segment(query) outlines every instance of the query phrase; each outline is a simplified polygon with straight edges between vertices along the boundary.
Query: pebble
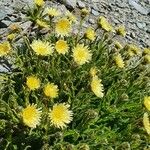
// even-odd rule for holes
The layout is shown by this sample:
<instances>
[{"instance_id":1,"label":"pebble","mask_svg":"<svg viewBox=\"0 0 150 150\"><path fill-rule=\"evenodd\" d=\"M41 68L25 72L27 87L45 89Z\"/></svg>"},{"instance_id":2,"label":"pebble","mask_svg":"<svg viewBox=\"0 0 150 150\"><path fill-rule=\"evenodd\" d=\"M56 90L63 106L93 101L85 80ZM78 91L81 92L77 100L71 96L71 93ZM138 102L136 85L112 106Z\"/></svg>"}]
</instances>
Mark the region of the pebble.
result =
<instances>
[{"instance_id":1,"label":"pebble","mask_svg":"<svg viewBox=\"0 0 150 150\"><path fill-rule=\"evenodd\" d=\"M8 72L8 70L1 65L0 66L0 72Z\"/></svg>"},{"instance_id":2,"label":"pebble","mask_svg":"<svg viewBox=\"0 0 150 150\"><path fill-rule=\"evenodd\" d=\"M120 23L117 19L113 19L113 20L115 24L119 24Z\"/></svg>"},{"instance_id":3,"label":"pebble","mask_svg":"<svg viewBox=\"0 0 150 150\"><path fill-rule=\"evenodd\" d=\"M95 16L99 16L100 13L97 11L93 9L92 8L91 13Z\"/></svg>"},{"instance_id":4,"label":"pebble","mask_svg":"<svg viewBox=\"0 0 150 150\"><path fill-rule=\"evenodd\" d=\"M77 3L77 4L79 7L80 8L85 8L85 4L81 1L79 0Z\"/></svg>"},{"instance_id":5,"label":"pebble","mask_svg":"<svg viewBox=\"0 0 150 150\"><path fill-rule=\"evenodd\" d=\"M139 29L144 29L142 28L146 27L146 23L142 22L137 22L136 24Z\"/></svg>"},{"instance_id":6,"label":"pebble","mask_svg":"<svg viewBox=\"0 0 150 150\"><path fill-rule=\"evenodd\" d=\"M88 23L95 24L95 20L91 18L88 20L90 22Z\"/></svg>"},{"instance_id":7,"label":"pebble","mask_svg":"<svg viewBox=\"0 0 150 150\"><path fill-rule=\"evenodd\" d=\"M131 32L130 35L130 37L134 39L136 36L135 37L135 32Z\"/></svg>"}]
</instances>

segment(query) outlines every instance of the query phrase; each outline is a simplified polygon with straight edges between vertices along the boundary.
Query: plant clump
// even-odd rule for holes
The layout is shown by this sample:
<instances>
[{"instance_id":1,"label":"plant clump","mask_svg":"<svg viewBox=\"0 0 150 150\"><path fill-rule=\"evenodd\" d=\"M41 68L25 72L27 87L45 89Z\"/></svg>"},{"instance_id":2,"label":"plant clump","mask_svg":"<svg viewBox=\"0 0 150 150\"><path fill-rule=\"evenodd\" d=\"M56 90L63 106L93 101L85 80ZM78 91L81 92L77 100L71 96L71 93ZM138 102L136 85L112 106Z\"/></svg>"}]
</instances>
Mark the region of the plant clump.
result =
<instances>
[{"instance_id":1,"label":"plant clump","mask_svg":"<svg viewBox=\"0 0 150 150\"><path fill-rule=\"evenodd\" d=\"M83 25L88 17L89 10L85 8L80 11L80 17L75 17L73 13L69 11L63 13L54 8L46 8L43 0L34 0L35 7L26 11L27 19L31 21L34 29L34 34L24 33L19 25L11 25L6 40L0 43L0 58L6 60L11 59L11 67L9 72L1 72L0 77L0 149L12 149L59 150L82 150L131 149L135 150L148 149L150 129L150 123L149 119L150 111L150 48L141 49L136 45L131 43L124 45L118 40L125 37L127 32L124 25L115 28L104 16L97 17L97 29L89 27L83 33ZM74 34L74 27L78 32ZM21 39L19 45L17 39ZM79 20L79 25L76 24Z\"/></svg>"}]
</instances>

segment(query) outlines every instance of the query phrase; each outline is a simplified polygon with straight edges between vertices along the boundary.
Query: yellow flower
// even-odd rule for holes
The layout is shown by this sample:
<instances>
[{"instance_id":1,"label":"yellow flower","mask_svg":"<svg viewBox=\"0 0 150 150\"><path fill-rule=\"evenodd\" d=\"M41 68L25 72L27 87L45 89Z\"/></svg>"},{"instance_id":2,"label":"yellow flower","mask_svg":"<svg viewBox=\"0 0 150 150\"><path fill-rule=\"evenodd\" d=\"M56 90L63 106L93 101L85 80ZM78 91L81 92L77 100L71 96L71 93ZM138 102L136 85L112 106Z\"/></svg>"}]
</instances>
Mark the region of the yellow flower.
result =
<instances>
[{"instance_id":1,"label":"yellow flower","mask_svg":"<svg viewBox=\"0 0 150 150\"><path fill-rule=\"evenodd\" d=\"M112 31L114 29L112 27L108 22L105 17L101 16L98 21L98 25L103 29L108 32Z\"/></svg>"},{"instance_id":2,"label":"yellow flower","mask_svg":"<svg viewBox=\"0 0 150 150\"><path fill-rule=\"evenodd\" d=\"M117 40L114 44L117 49L123 49L123 47Z\"/></svg>"},{"instance_id":3,"label":"yellow flower","mask_svg":"<svg viewBox=\"0 0 150 150\"><path fill-rule=\"evenodd\" d=\"M143 53L146 54L150 54L150 48L144 48Z\"/></svg>"},{"instance_id":4,"label":"yellow flower","mask_svg":"<svg viewBox=\"0 0 150 150\"><path fill-rule=\"evenodd\" d=\"M60 54L64 54L67 53L69 48L67 42L63 40L59 40L58 42L57 40L55 47L56 51Z\"/></svg>"},{"instance_id":5,"label":"yellow flower","mask_svg":"<svg viewBox=\"0 0 150 150\"><path fill-rule=\"evenodd\" d=\"M52 124L58 128L62 128L66 127L66 124L69 124L72 120L73 112L69 110L68 111L69 105L62 103L59 104L56 104L54 105L52 110L50 110L49 116Z\"/></svg>"},{"instance_id":6,"label":"yellow flower","mask_svg":"<svg viewBox=\"0 0 150 150\"><path fill-rule=\"evenodd\" d=\"M94 30L90 27L88 28L87 29L85 33L85 37L90 40L93 41L94 41L96 34Z\"/></svg>"},{"instance_id":7,"label":"yellow flower","mask_svg":"<svg viewBox=\"0 0 150 150\"><path fill-rule=\"evenodd\" d=\"M93 78L97 73L97 68L96 67L92 67L90 70L90 74Z\"/></svg>"},{"instance_id":8,"label":"yellow flower","mask_svg":"<svg viewBox=\"0 0 150 150\"><path fill-rule=\"evenodd\" d=\"M89 14L89 10L86 9L86 8L82 8L84 9L81 9L81 17L85 17Z\"/></svg>"},{"instance_id":9,"label":"yellow flower","mask_svg":"<svg viewBox=\"0 0 150 150\"><path fill-rule=\"evenodd\" d=\"M114 57L116 65L120 68L124 68L124 64L125 65L123 60L120 54L119 54Z\"/></svg>"},{"instance_id":10,"label":"yellow flower","mask_svg":"<svg viewBox=\"0 0 150 150\"><path fill-rule=\"evenodd\" d=\"M69 11L67 11L65 15L71 23L75 23L77 20L77 18Z\"/></svg>"},{"instance_id":11,"label":"yellow flower","mask_svg":"<svg viewBox=\"0 0 150 150\"><path fill-rule=\"evenodd\" d=\"M119 26L116 30L116 32L117 34L123 36L124 38L126 34L126 30L124 25Z\"/></svg>"},{"instance_id":12,"label":"yellow flower","mask_svg":"<svg viewBox=\"0 0 150 150\"><path fill-rule=\"evenodd\" d=\"M0 57L3 56L8 55L6 54L10 53L11 47L9 42L8 41L4 41L6 42L0 43Z\"/></svg>"},{"instance_id":13,"label":"yellow flower","mask_svg":"<svg viewBox=\"0 0 150 150\"><path fill-rule=\"evenodd\" d=\"M40 81L36 76L30 75L32 76L28 76L26 82L26 84L30 90L34 90L39 88L40 86Z\"/></svg>"},{"instance_id":14,"label":"yellow flower","mask_svg":"<svg viewBox=\"0 0 150 150\"><path fill-rule=\"evenodd\" d=\"M44 93L47 97L54 98L58 97L58 92L59 90L57 85L54 85L54 83L49 83L45 85L44 89Z\"/></svg>"},{"instance_id":15,"label":"yellow flower","mask_svg":"<svg viewBox=\"0 0 150 150\"><path fill-rule=\"evenodd\" d=\"M43 6L44 4L44 0L34 0L34 3L38 6Z\"/></svg>"},{"instance_id":16,"label":"yellow flower","mask_svg":"<svg viewBox=\"0 0 150 150\"><path fill-rule=\"evenodd\" d=\"M145 98L144 96L144 104L146 108L150 111L150 96L146 96Z\"/></svg>"},{"instance_id":17,"label":"yellow flower","mask_svg":"<svg viewBox=\"0 0 150 150\"><path fill-rule=\"evenodd\" d=\"M56 24L55 30L58 35L63 36L68 36L71 31L71 25L68 19L64 18L63 18L59 20Z\"/></svg>"},{"instance_id":18,"label":"yellow flower","mask_svg":"<svg viewBox=\"0 0 150 150\"><path fill-rule=\"evenodd\" d=\"M92 57L92 55L88 49L86 45L85 47L84 44L77 44L77 45L73 50L73 56L74 60L78 65L82 65L85 64L85 63L90 61Z\"/></svg>"},{"instance_id":19,"label":"yellow flower","mask_svg":"<svg viewBox=\"0 0 150 150\"><path fill-rule=\"evenodd\" d=\"M51 17L55 17L60 16L61 13L59 13L61 12L54 8L46 8L46 13Z\"/></svg>"},{"instance_id":20,"label":"yellow flower","mask_svg":"<svg viewBox=\"0 0 150 150\"><path fill-rule=\"evenodd\" d=\"M148 63L150 63L150 54L148 54L144 56L145 61Z\"/></svg>"},{"instance_id":21,"label":"yellow flower","mask_svg":"<svg viewBox=\"0 0 150 150\"><path fill-rule=\"evenodd\" d=\"M149 120L148 113L144 113L143 119L143 123L144 127L148 134L150 134L150 124Z\"/></svg>"},{"instance_id":22,"label":"yellow flower","mask_svg":"<svg viewBox=\"0 0 150 150\"><path fill-rule=\"evenodd\" d=\"M95 75L95 76L92 77L91 85L91 89L97 97L101 98L104 96L103 89L104 91L103 84L101 83L101 79L97 78L99 77Z\"/></svg>"},{"instance_id":23,"label":"yellow flower","mask_svg":"<svg viewBox=\"0 0 150 150\"><path fill-rule=\"evenodd\" d=\"M141 53L141 49L140 51L139 47L137 47L137 46L133 44L129 44L128 46L127 44L127 48L129 56L132 56L137 54L137 55Z\"/></svg>"},{"instance_id":24,"label":"yellow flower","mask_svg":"<svg viewBox=\"0 0 150 150\"><path fill-rule=\"evenodd\" d=\"M45 22L41 20L37 19L37 21L36 22L39 27L44 28L49 28L48 24Z\"/></svg>"},{"instance_id":25,"label":"yellow flower","mask_svg":"<svg viewBox=\"0 0 150 150\"><path fill-rule=\"evenodd\" d=\"M53 52L53 48L49 43L49 42L44 41L46 42L44 42L40 40L34 40L31 45L30 45L33 50L34 50L37 55L48 56L46 55L51 55Z\"/></svg>"},{"instance_id":26,"label":"yellow flower","mask_svg":"<svg viewBox=\"0 0 150 150\"><path fill-rule=\"evenodd\" d=\"M7 40L11 40L10 41L14 39L16 36L16 34L14 33L9 34L7 36Z\"/></svg>"},{"instance_id":27,"label":"yellow flower","mask_svg":"<svg viewBox=\"0 0 150 150\"><path fill-rule=\"evenodd\" d=\"M31 104L33 105L28 105L27 107L22 110L22 116L24 124L31 128L36 128L36 126L40 124L41 118L41 112L42 114L41 108L38 108L37 110L36 106L38 105L34 104Z\"/></svg>"}]
</instances>

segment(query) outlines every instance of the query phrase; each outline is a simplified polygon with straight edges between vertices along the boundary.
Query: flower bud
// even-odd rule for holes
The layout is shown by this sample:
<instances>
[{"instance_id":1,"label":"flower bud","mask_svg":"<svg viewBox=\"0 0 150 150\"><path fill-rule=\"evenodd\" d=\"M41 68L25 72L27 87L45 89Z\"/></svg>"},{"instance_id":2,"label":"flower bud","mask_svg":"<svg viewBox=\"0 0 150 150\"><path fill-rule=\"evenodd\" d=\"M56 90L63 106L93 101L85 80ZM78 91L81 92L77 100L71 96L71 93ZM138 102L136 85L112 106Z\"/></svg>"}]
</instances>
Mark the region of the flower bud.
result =
<instances>
[{"instance_id":1,"label":"flower bud","mask_svg":"<svg viewBox=\"0 0 150 150\"><path fill-rule=\"evenodd\" d=\"M128 142L123 142L119 147L118 149L131 150L130 145Z\"/></svg>"},{"instance_id":2,"label":"flower bud","mask_svg":"<svg viewBox=\"0 0 150 150\"><path fill-rule=\"evenodd\" d=\"M75 146L71 144L69 144L66 146L66 150L74 150L75 148Z\"/></svg>"},{"instance_id":3,"label":"flower bud","mask_svg":"<svg viewBox=\"0 0 150 150\"><path fill-rule=\"evenodd\" d=\"M115 48L118 49L123 49L123 47L117 40L114 44Z\"/></svg>"},{"instance_id":4,"label":"flower bud","mask_svg":"<svg viewBox=\"0 0 150 150\"><path fill-rule=\"evenodd\" d=\"M94 110L88 110L86 113L87 118L90 119L94 119L98 117L98 113Z\"/></svg>"},{"instance_id":5,"label":"flower bud","mask_svg":"<svg viewBox=\"0 0 150 150\"><path fill-rule=\"evenodd\" d=\"M89 10L85 9L87 8L82 8L84 9L81 9L81 16L82 18L86 17L89 13Z\"/></svg>"},{"instance_id":6,"label":"flower bud","mask_svg":"<svg viewBox=\"0 0 150 150\"><path fill-rule=\"evenodd\" d=\"M129 100L129 96L125 93L121 95L121 99L124 101L128 101Z\"/></svg>"},{"instance_id":7,"label":"flower bud","mask_svg":"<svg viewBox=\"0 0 150 150\"><path fill-rule=\"evenodd\" d=\"M90 150L89 146L86 144L82 144L79 148L79 150Z\"/></svg>"}]
</instances>

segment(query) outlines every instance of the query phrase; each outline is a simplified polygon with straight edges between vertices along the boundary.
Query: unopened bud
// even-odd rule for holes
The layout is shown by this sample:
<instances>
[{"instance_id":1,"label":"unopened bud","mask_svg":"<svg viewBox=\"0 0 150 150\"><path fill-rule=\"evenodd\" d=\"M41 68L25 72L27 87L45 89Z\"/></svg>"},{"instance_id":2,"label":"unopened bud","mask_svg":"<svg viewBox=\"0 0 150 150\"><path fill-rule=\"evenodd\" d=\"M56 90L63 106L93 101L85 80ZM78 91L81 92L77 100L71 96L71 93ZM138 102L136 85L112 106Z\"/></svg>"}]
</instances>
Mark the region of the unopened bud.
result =
<instances>
[{"instance_id":1,"label":"unopened bud","mask_svg":"<svg viewBox=\"0 0 150 150\"><path fill-rule=\"evenodd\" d=\"M75 146L71 144L69 144L66 146L66 150L74 150L75 148Z\"/></svg>"},{"instance_id":2,"label":"unopened bud","mask_svg":"<svg viewBox=\"0 0 150 150\"><path fill-rule=\"evenodd\" d=\"M90 150L89 146L86 144L82 144L79 148L79 150Z\"/></svg>"},{"instance_id":3,"label":"unopened bud","mask_svg":"<svg viewBox=\"0 0 150 150\"><path fill-rule=\"evenodd\" d=\"M83 17L85 17L89 14L89 10L88 10L85 8L84 7L81 11L81 17L85 18Z\"/></svg>"}]
</instances>

